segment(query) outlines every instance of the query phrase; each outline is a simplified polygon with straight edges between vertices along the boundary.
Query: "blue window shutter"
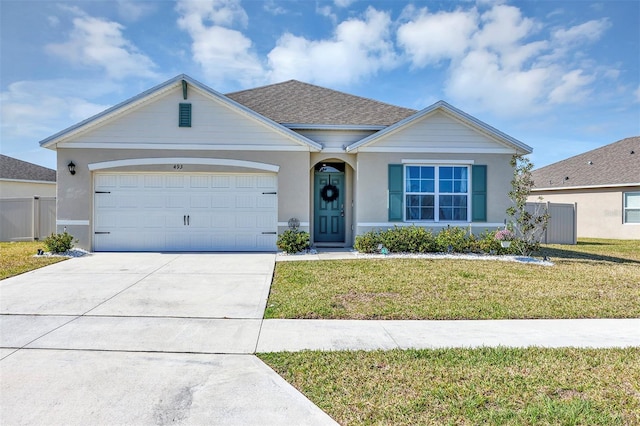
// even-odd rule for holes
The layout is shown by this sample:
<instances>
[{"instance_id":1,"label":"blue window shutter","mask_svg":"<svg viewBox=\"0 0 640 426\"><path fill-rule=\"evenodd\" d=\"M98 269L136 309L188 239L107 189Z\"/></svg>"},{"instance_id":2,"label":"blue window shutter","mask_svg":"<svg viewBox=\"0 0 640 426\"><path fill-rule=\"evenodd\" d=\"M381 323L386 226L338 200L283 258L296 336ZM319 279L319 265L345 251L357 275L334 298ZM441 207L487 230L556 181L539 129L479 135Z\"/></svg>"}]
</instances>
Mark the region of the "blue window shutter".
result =
<instances>
[{"instance_id":1,"label":"blue window shutter","mask_svg":"<svg viewBox=\"0 0 640 426\"><path fill-rule=\"evenodd\" d=\"M388 221L402 221L403 217L403 188L404 184L403 179L403 164L388 164Z\"/></svg>"},{"instance_id":2,"label":"blue window shutter","mask_svg":"<svg viewBox=\"0 0 640 426\"><path fill-rule=\"evenodd\" d=\"M486 222L487 218L487 165L472 165L472 222Z\"/></svg>"},{"instance_id":3,"label":"blue window shutter","mask_svg":"<svg viewBox=\"0 0 640 426\"><path fill-rule=\"evenodd\" d=\"M189 103L179 103L179 127L191 127L191 115L192 105Z\"/></svg>"}]
</instances>

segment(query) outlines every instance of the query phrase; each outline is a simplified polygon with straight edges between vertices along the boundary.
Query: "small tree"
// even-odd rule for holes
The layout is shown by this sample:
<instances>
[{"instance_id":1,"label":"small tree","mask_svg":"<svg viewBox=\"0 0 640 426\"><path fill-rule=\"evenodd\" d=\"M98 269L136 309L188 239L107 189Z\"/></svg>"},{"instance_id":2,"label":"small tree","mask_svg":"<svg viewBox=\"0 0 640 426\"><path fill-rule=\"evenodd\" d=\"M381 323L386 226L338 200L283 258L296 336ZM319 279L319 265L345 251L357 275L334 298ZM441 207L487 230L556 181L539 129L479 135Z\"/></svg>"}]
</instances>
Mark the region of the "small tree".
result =
<instances>
[{"instance_id":1,"label":"small tree","mask_svg":"<svg viewBox=\"0 0 640 426\"><path fill-rule=\"evenodd\" d=\"M534 184L531 173L533 166L529 159L521 155L514 155L511 160L510 163L514 170L513 178L511 182L512 188L508 195L513 204L506 211L507 215L512 219L510 226L515 233L518 240L515 245L517 250L524 256L528 256L535 252L539 251L541 238L547 228L550 216L547 210L540 205L538 205L531 211L527 208L526 204L532 188Z\"/></svg>"}]
</instances>

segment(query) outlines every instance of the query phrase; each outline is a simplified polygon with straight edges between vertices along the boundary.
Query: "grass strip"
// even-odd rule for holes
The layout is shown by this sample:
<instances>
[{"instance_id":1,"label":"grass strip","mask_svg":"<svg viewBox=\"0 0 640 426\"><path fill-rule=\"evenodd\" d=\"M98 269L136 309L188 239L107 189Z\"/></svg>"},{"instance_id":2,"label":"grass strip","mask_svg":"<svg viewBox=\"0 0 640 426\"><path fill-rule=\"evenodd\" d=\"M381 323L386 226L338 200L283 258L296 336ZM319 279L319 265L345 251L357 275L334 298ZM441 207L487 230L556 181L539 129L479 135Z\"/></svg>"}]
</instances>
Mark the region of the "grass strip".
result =
<instances>
[{"instance_id":1,"label":"grass strip","mask_svg":"<svg viewBox=\"0 0 640 426\"><path fill-rule=\"evenodd\" d=\"M17 275L65 260L67 258L59 257L34 257L39 248L44 250L45 248L42 242L34 241L36 242L0 242L0 280Z\"/></svg>"},{"instance_id":2,"label":"grass strip","mask_svg":"<svg viewBox=\"0 0 640 426\"><path fill-rule=\"evenodd\" d=\"M620 349L542 349L480 348L476 349L408 350L362 352L308 352L259 354L260 358L333 418L342 425L433 425L437 424L466 425L489 424L524 425L623 425L640 424L640 348Z\"/></svg>"},{"instance_id":3,"label":"grass strip","mask_svg":"<svg viewBox=\"0 0 640 426\"><path fill-rule=\"evenodd\" d=\"M404 258L285 262L277 262L272 287L265 314L266 318L379 319L516 319L557 318L640 318L640 241L621 241L595 240L582 242L576 246L546 246L545 251L556 265L550 267L521 263L453 259L414 259Z\"/></svg>"}]
</instances>

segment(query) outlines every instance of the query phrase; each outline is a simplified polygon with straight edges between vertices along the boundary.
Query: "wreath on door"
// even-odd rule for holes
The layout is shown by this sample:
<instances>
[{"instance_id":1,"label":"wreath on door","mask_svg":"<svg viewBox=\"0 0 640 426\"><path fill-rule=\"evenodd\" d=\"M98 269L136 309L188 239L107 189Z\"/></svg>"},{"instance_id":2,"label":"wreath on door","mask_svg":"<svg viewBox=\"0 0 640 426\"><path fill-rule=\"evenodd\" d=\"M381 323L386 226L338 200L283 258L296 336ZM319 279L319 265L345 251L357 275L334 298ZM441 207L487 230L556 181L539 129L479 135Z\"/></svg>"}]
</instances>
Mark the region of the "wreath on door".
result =
<instances>
[{"instance_id":1,"label":"wreath on door","mask_svg":"<svg viewBox=\"0 0 640 426\"><path fill-rule=\"evenodd\" d=\"M339 196L339 190L336 186L331 184L327 184L322 188L320 193L321 197L325 202L329 203L335 201Z\"/></svg>"}]
</instances>

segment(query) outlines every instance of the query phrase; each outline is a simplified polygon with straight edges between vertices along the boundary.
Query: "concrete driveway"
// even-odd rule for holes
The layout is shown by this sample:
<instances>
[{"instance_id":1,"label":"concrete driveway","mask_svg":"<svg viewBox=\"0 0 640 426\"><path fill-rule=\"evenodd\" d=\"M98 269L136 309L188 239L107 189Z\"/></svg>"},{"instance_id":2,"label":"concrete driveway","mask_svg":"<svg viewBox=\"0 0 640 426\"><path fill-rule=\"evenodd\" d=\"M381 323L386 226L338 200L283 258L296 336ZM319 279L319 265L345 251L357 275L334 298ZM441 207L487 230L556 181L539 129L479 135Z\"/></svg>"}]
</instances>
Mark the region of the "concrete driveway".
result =
<instances>
[{"instance_id":1,"label":"concrete driveway","mask_svg":"<svg viewBox=\"0 0 640 426\"><path fill-rule=\"evenodd\" d=\"M100 253L63 262L0 282L0 407L0 423L5 424L262 424L336 424L329 417L254 356L262 324L262 318L269 291L275 260L275 254L175 254L153 253Z\"/></svg>"}]
</instances>

